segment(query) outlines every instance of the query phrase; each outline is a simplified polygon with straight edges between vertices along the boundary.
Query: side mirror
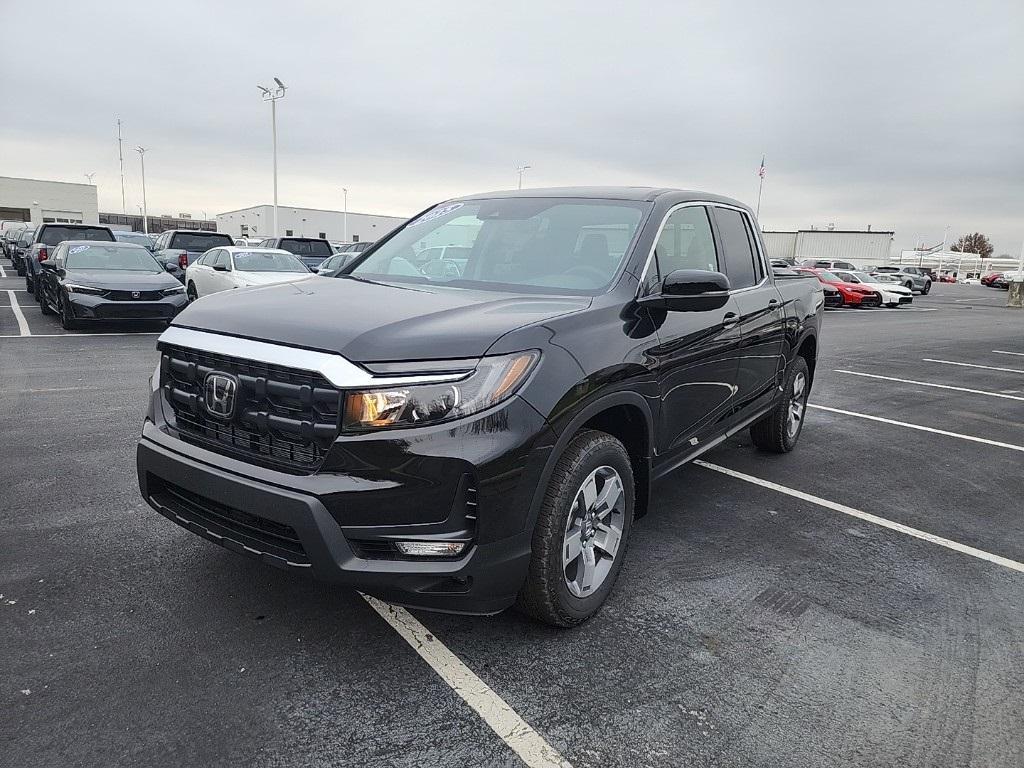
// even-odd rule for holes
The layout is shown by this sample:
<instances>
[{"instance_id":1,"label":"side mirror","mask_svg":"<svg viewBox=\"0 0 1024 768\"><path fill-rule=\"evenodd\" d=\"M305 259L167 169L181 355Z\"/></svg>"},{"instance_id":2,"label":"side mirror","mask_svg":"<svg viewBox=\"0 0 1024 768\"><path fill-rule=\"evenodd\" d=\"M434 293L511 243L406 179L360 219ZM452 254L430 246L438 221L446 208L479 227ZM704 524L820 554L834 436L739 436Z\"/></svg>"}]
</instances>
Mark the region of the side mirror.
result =
<instances>
[{"instance_id":1,"label":"side mirror","mask_svg":"<svg viewBox=\"0 0 1024 768\"><path fill-rule=\"evenodd\" d=\"M728 302L730 287L729 279L723 274L715 271L682 269L671 272L664 278L660 294L646 297L643 301L667 310L678 311L706 311L720 308Z\"/></svg>"},{"instance_id":2,"label":"side mirror","mask_svg":"<svg viewBox=\"0 0 1024 768\"><path fill-rule=\"evenodd\" d=\"M220 272L224 272L228 271L227 265L217 263L217 264L212 265L212 270Z\"/></svg>"},{"instance_id":3,"label":"side mirror","mask_svg":"<svg viewBox=\"0 0 1024 768\"><path fill-rule=\"evenodd\" d=\"M172 273L176 271L177 265L172 263L164 263L164 267L166 271Z\"/></svg>"},{"instance_id":4,"label":"side mirror","mask_svg":"<svg viewBox=\"0 0 1024 768\"><path fill-rule=\"evenodd\" d=\"M39 263L41 268L48 271L56 271L56 262L52 259L47 259Z\"/></svg>"}]
</instances>

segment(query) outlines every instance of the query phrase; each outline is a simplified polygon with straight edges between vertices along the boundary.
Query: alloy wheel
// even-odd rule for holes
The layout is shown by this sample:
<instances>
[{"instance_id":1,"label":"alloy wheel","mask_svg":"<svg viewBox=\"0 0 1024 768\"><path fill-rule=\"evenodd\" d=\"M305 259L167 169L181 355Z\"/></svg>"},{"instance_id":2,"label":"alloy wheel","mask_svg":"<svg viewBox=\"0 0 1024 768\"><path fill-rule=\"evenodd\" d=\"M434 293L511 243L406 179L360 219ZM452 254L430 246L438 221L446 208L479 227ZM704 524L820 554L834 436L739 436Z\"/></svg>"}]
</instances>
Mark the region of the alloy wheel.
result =
<instances>
[{"instance_id":1,"label":"alloy wheel","mask_svg":"<svg viewBox=\"0 0 1024 768\"><path fill-rule=\"evenodd\" d=\"M796 373L793 380L786 425L787 433L790 439L794 438L800 429L806 406L806 375L801 371Z\"/></svg>"},{"instance_id":2,"label":"alloy wheel","mask_svg":"<svg viewBox=\"0 0 1024 768\"><path fill-rule=\"evenodd\" d=\"M626 500L622 480L617 471L609 466L601 466L589 474L577 492L566 524L562 549L562 565L565 582L571 594L579 598L587 597L595 592L608 577L620 546L625 518Z\"/></svg>"}]
</instances>

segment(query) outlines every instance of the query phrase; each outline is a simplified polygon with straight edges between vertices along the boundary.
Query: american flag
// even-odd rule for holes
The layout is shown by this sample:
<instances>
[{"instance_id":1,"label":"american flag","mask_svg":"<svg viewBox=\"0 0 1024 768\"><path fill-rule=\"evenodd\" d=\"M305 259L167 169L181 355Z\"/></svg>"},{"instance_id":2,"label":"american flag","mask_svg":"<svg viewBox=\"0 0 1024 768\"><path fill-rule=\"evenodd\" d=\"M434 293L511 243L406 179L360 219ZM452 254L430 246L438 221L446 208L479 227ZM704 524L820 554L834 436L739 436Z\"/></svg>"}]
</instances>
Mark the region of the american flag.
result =
<instances>
[{"instance_id":1,"label":"american flag","mask_svg":"<svg viewBox=\"0 0 1024 768\"><path fill-rule=\"evenodd\" d=\"M765 164L765 156L763 156L761 164L758 171L758 175L762 180L765 176L766 171Z\"/></svg>"}]
</instances>

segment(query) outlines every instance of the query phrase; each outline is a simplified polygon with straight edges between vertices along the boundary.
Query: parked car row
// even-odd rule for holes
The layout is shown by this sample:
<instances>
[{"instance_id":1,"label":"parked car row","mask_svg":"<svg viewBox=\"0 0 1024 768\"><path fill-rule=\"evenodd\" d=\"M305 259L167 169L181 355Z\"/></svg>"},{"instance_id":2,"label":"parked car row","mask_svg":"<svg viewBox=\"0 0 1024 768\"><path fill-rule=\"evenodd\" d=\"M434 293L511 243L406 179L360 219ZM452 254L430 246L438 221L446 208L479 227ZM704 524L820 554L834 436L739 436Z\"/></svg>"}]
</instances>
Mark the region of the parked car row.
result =
<instances>
[{"instance_id":1,"label":"parked car row","mask_svg":"<svg viewBox=\"0 0 1024 768\"><path fill-rule=\"evenodd\" d=\"M833 272L841 271L845 273L862 272L872 276L887 275L895 277L897 282L912 292L918 292L925 296L930 292L932 283L938 281L934 271L926 267L896 265L860 268L849 261L816 259L805 259L796 266L804 268L829 270Z\"/></svg>"},{"instance_id":2,"label":"parked car row","mask_svg":"<svg viewBox=\"0 0 1024 768\"><path fill-rule=\"evenodd\" d=\"M826 307L876 307L880 306L897 307L913 302L913 291L900 282L898 277L882 273L873 274L862 270L831 270L813 267L796 267L793 272L812 275L818 279L826 290Z\"/></svg>"}]
</instances>

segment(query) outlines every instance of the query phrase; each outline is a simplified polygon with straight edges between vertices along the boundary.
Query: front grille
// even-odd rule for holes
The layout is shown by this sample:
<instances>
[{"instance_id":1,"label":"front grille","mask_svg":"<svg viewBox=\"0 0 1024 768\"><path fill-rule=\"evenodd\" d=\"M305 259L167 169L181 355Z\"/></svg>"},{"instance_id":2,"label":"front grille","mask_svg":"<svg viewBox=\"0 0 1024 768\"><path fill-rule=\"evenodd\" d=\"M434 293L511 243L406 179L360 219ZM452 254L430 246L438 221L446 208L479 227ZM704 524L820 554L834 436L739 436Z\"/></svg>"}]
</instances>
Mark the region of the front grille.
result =
<instances>
[{"instance_id":1,"label":"front grille","mask_svg":"<svg viewBox=\"0 0 1024 768\"><path fill-rule=\"evenodd\" d=\"M861 306L881 306L882 302L881 294L876 294L871 295L862 297L861 302Z\"/></svg>"},{"instance_id":2,"label":"front grille","mask_svg":"<svg viewBox=\"0 0 1024 768\"><path fill-rule=\"evenodd\" d=\"M833 293L825 293L825 306L830 307L839 306L843 304L843 297L837 292Z\"/></svg>"},{"instance_id":3,"label":"front grille","mask_svg":"<svg viewBox=\"0 0 1024 768\"><path fill-rule=\"evenodd\" d=\"M182 439L222 454L234 456L251 463L300 474L310 474L318 469L339 432L343 393L319 374L171 345L164 345L161 350L161 385L174 413L176 430ZM234 417L227 421L210 416L205 409L203 391L206 376L214 372L233 374L239 381Z\"/></svg>"},{"instance_id":4,"label":"front grille","mask_svg":"<svg viewBox=\"0 0 1024 768\"><path fill-rule=\"evenodd\" d=\"M159 478L149 475L148 480L149 497L158 505L171 514L183 526L230 548L260 555L267 555L292 567L310 567L310 560L295 530L291 527L224 504Z\"/></svg>"},{"instance_id":5,"label":"front grille","mask_svg":"<svg viewBox=\"0 0 1024 768\"><path fill-rule=\"evenodd\" d=\"M113 304L99 305L92 310L96 318L111 319L166 319L172 316L172 308L168 305L150 305L146 306Z\"/></svg>"},{"instance_id":6,"label":"front grille","mask_svg":"<svg viewBox=\"0 0 1024 768\"><path fill-rule=\"evenodd\" d=\"M113 301L158 301L163 298L162 292L158 290L152 291L142 291L134 292L126 290L110 290L105 293L103 297Z\"/></svg>"}]
</instances>

